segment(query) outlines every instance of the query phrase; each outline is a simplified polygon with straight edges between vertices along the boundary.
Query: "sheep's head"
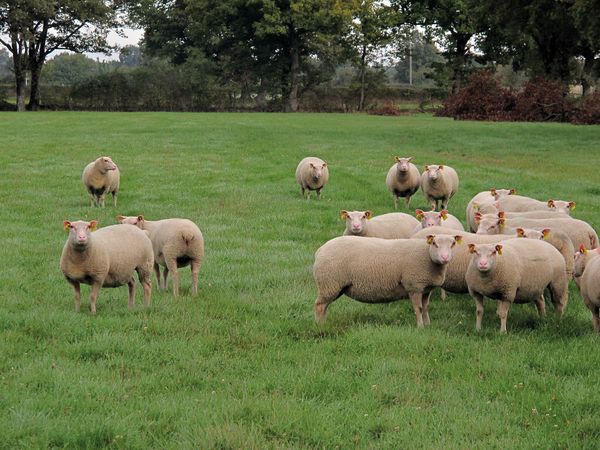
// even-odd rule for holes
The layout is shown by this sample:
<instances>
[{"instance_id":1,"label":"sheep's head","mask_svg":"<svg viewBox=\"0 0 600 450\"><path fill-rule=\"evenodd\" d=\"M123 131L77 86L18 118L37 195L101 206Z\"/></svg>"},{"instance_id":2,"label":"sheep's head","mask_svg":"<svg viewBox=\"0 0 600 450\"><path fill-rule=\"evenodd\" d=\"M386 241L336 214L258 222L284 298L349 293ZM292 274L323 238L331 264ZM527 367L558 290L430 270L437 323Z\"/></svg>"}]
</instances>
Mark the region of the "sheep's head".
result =
<instances>
[{"instance_id":1,"label":"sheep's head","mask_svg":"<svg viewBox=\"0 0 600 450\"><path fill-rule=\"evenodd\" d=\"M501 211L496 214L487 214L475 213L475 222L478 223L477 234L485 234L489 235L496 234L501 234L502 230L505 226L505 221L504 212Z\"/></svg>"},{"instance_id":2,"label":"sheep's head","mask_svg":"<svg viewBox=\"0 0 600 450\"><path fill-rule=\"evenodd\" d=\"M395 159L397 164L396 165L398 172L405 173L409 171L412 158L412 157L405 158L396 156Z\"/></svg>"},{"instance_id":3,"label":"sheep's head","mask_svg":"<svg viewBox=\"0 0 600 450\"><path fill-rule=\"evenodd\" d=\"M88 245L91 233L96 230L98 224L98 220L93 220L89 222L85 221L72 221L64 220L63 225L64 229L69 232L69 239L72 245L76 248L84 248Z\"/></svg>"},{"instance_id":4,"label":"sheep's head","mask_svg":"<svg viewBox=\"0 0 600 450\"><path fill-rule=\"evenodd\" d=\"M116 215L116 220L121 224L128 224L136 226L141 229L143 230L144 228L144 217L143 215L133 216L126 216L118 215L117 217Z\"/></svg>"},{"instance_id":5,"label":"sheep's head","mask_svg":"<svg viewBox=\"0 0 600 450\"><path fill-rule=\"evenodd\" d=\"M372 218L372 213L370 210L364 211L351 211L341 210L340 215L341 219L346 221L346 228L351 234L356 235L361 235L364 231L366 227L367 221Z\"/></svg>"},{"instance_id":6,"label":"sheep's head","mask_svg":"<svg viewBox=\"0 0 600 450\"><path fill-rule=\"evenodd\" d=\"M447 219L448 215L448 211L446 210L440 211L442 212L430 211L426 212L420 209L416 209L415 214L416 218L421 221L422 228L437 226L443 226L442 221Z\"/></svg>"},{"instance_id":7,"label":"sheep's head","mask_svg":"<svg viewBox=\"0 0 600 450\"><path fill-rule=\"evenodd\" d=\"M551 230L547 228L540 231L539 230L529 229L519 227L515 230L517 237L532 239L544 240L548 238Z\"/></svg>"},{"instance_id":8,"label":"sheep's head","mask_svg":"<svg viewBox=\"0 0 600 450\"><path fill-rule=\"evenodd\" d=\"M430 180L435 181L440 177L445 166L441 165L426 165L425 167L425 171L427 174L427 176Z\"/></svg>"},{"instance_id":9,"label":"sheep's head","mask_svg":"<svg viewBox=\"0 0 600 450\"><path fill-rule=\"evenodd\" d=\"M323 162L322 164L310 162L309 165L311 171L311 175L314 181L318 181L323 175L323 174L327 167L327 163Z\"/></svg>"},{"instance_id":10,"label":"sheep's head","mask_svg":"<svg viewBox=\"0 0 600 450\"><path fill-rule=\"evenodd\" d=\"M501 255L503 246L500 244L469 244L469 251L472 255L471 262L479 272L487 273L493 270L497 263L497 257Z\"/></svg>"},{"instance_id":11,"label":"sheep's head","mask_svg":"<svg viewBox=\"0 0 600 450\"><path fill-rule=\"evenodd\" d=\"M561 213L570 214L571 211L575 209L576 203L572 201L565 201L549 199L547 203L548 208L552 211Z\"/></svg>"},{"instance_id":12,"label":"sheep's head","mask_svg":"<svg viewBox=\"0 0 600 450\"><path fill-rule=\"evenodd\" d=\"M427 235L426 240L429 245L429 253L432 261L437 264L446 264L452 260L453 253L453 249L456 244L460 244L462 240L462 236L458 235L454 236L448 235Z\"/></svg>"},{"instance_id":13,"label":"sheep's head","mask_svg":"<svg viewBox=\"0 0 600 450\"><path fill-rule=\"evenodd\" d=\"M502 197L510 195L515 195L517 191L515 190L517 189L501 189L491 188L490 190L490 194L497 200Z\"/></svg>"},{"instance_id":14,"label":"sheep's head","mask_svg":"<svg viewBox=\"0 0 600 450\"><path fill-rule=\"evenodd\" d=\"M104 156L102 157L101 157L96 160L99 165L101 172L105 173L109 171L115 170L117 169L117 165L113 162L112 158L108 156Z\"/></svg>"}]
</instances>

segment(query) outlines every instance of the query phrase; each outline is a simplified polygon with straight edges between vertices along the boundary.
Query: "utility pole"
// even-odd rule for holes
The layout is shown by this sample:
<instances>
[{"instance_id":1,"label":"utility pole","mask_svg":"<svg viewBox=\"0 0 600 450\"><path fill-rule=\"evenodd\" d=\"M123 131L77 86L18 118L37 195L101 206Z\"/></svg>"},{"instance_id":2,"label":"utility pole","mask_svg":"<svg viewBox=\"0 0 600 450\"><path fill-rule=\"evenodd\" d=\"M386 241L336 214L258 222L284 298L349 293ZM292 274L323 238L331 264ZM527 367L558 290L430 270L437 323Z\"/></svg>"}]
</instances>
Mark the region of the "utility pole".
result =
<instances>
[{"instance_id":1,"label":"utility pole","mask_svg":"<svg viewBox=\"0 0 600 450\"><path fill-rule=\"evenodd\" d=\"M413 42L409 41L409 83L412 87L413 82L412 71L412 43Z\"/></svg>"}]
</instances>

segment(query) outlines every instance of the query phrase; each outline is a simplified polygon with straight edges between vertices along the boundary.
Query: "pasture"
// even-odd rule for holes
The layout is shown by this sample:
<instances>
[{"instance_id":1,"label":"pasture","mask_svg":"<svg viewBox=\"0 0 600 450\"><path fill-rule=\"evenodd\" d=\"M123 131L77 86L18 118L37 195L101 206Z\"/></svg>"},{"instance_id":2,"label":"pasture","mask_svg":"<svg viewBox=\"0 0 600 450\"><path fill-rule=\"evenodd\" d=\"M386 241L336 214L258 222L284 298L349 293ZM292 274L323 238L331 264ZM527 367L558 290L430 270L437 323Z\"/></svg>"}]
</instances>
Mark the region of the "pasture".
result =
<instances>
[{"instance_id":1,"label":"pasture","mask_svg":"<svg viewBox=\"0 0 600 450\"><path fill-rule=\"evenodd\" d=\"M470 297L452 295L443 303L436 291L430 309L431 327L417 330L410 301L370 306L342 297L331 305L326 324L317 327L312 319L316 291L311 272L315 249L344 230L339 210L371 209L375 215L393 211L393 202L384 180L394 156L413 156L416 165L447 163L458 171L461 185L448 210L464 221L465 204L477 192L492 187L514 187L524 195L577 201L573 216L587 221L600 231L600 128L558 124L457 122L423 115L399 117L304 114L62 113L4 114L0 114L0 218L2 266L0 279L0 448L19 448L596 448L600 437L599 340L593 333L591 318L572 282L565 317L557 321L550 304L546 319L538 319L534 304L514 305L509 312L508 335L500 335L495 302L487 300L482 333L475 332L475 303ZM97 316L89 315L89 286L82 286L82 313L74 313L73 292L58 268L65 237L62 220L98 219L101 227L116 223L114 216L140 214L152 219L183 216L196 221L205 236L206 254L200 274L199 296L192 298L190 268L180 269L180 298L154 288L151 308L143 308L139 283L134 310L127 310L127 287L100 290ZM101 155L110 155L122 170L118 208L92 209L80 179L84 165ZM330 178L321 201L301 199L293 173L299 160L312 154L329 162ZM420 190L413 199L412 208L427 208Z\"/></svg>"}]
</instances>

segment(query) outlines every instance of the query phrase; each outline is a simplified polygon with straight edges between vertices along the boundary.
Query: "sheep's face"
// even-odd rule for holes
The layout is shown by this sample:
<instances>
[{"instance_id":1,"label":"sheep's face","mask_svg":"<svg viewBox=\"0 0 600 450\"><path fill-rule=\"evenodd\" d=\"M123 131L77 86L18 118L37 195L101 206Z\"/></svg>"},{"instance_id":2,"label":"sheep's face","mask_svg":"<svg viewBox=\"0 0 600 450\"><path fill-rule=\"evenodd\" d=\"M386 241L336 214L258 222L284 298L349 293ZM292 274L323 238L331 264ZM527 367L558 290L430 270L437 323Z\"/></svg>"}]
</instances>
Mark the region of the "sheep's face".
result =
<instances>
[{"instance_id":1,"label":"sheep's face","mask_svg":"<svg viewBox=\"0 0 600 450\"><path fill-rule=\"evenodd\" d=\"M453 254L453 249L456 244L460 244L462 237L459 235L455 236L447 235L428 235L426 239L429 246L429 253L432 261L437 264L446 264L451 261Z\"/></svg>"},{"instance_id":2,"label":"sheep's face","mask_svg":"<svg viewBox=\"0 0 600 450\"><path fill-rule=\"evenodd\" d=\"M144 218L142 215L134 216L124 216L118 215L120 216L116 216L116 219L119 223L124 224L128 224L136 226L141 229L143 230Z\"/></svg>"},{"instance_id":3,"label":"sheep's face","mask_svg":"<svg viewBox=\"0 0 600 450\"><path fill-rule=\"evenodd\" d=\"M483 234L487 235L502 234L502 228L504 228L504 218L497 215L490 214L490 215L476 215L476 219L478 226L476 234Z\"/></svg>"},{"instance_id":4,"label":"sheep's face","mask_svg":"<svg viewBox=\"0 0 600 450\"><path fill-rule=\"evenodd\" d=\"M95 219L89 222L85 221L75 221L73 222L65 220L63 224L65 230L69 232L69 239L73 246L77 247L84 248L88 245L90 238L91 232L96 230L98 222Z\"/></svg>"},{"instance_id":5,"label":"sheep's face","mask_svg":"<svg viewBox=\"0 0 600 450\"><path fill-rule=\"evenodd\" d=\"M311 175L314 181L316 181L320 180L327 166L327 163L320 164L310 163L309 162L309 166L311 171Z\"/></svg>"},{"instance_id":6,"label":"sheep's face","mask_svg":"<svg viewBox=\"0 0 600 450\"><path fill-rule=\"evenodd\" d=\"M575 209L576 203L572 201L567 202L567 201L554 200L550 199L552 200L548 200L547 205L549 210L561 213L570 214L571 211Z\"/></svg>"},{"instance_id":7,"label":"sheep's face","mask_svg":"<svg viewBox=\"0 0 600 450\"><path fill-rule=\"evenodd\" d=\"M443 226L443 220L446 220L448 216L448 211L444 210L440 212L430 211L426 212L422 210L418 209L416 212L416 218L421 221L422 228L426 228L436 226Z\"/></svg>"},{"instance_id":8,"label":"sheep's face","mask_svg":"<svg viewBox=\"0 0 600 450\"><path fill-rule=\"evenodd\" d=\"M370 210L364 211L350 211L342 210L340 213L340 217L344 220L346 220L346 228L351 234L356 235L361 235L364 231L367 225L367 221L372 217L372 213Z\"/></svg>"},{"instance_id":9,"label":"sheep's face","mask_svg":"<svg viewBox=\"0 0 600 450\"><path fill-rule=\"evenodd\" d=\"M427 174L427 176L431 181L435 181L441 176L444 166L442 165L428 165L424 167Z\"/></svg>"},{"instance_id":10,"label":"sheep's face","mask_svg":"<svg viewBox=\"0 0 600 450\"><path fill-rule=\"evenodd\" d=\"M471 264L480 272L487 273L493 270L497 263L497 257L502 254L502 244L469 244L469 251L472 255L471 260Z\"/></svg>"},{"instance_id":11,"label":"sheep's face","mask_svg":"<svg viewBox=\"0 0 600 450\"><path fill-rule=\"evenodd\" d=\"M493 188L489 190L491 195L492 196L497 200L502 197L504 197L510 195L515 195L517 190L513 189L497 189Z\"/></svg>"},{"instance_id":12,"label":"sheep's face","mask_svg":"<svg viewBox=\"0 0 600 450\"><path fill-rule=\"evenodd\" d=\"M395 158L397 163L398 164L396 164L398 172L402 173L406 173L410 170L410 166L412 158L413 157L405 158L397 157Z\"/></svg>"},{"instance_id":13,"label":"sheep's face","mask_svg":"<svg viewBox=\"0 0 600 450\"><path fill-rule=\"evenodd\" d=\"M100 160L101 167L103 172L110 171L118 169L116 165L110 157L106 156L99 158Z\"/></svg>"},{"instance_id":14,"label":"sheep's face","mask_svg":"<svg viewBox=\"0 0 600 450\"><path fill-rule=\"evenodd\" d=\"M585 269L588 254L588 250L582 245L581 245L578 251L574 255L574 262L573 277L580 277L583 273Z\"/></svg>"},{"instance_id":15,"label":"sheep's face","mask_svg":"<svg viewBox=\"0 0 600 450\"><path fill-rule=\"evenodd\" d=\"M540 231L532 229L516 228L516 233L517 237L527 238L528 239L532 239L545 240L548 236L551 230L549 229L544 229Z\"/></svg>"}]
</instances>

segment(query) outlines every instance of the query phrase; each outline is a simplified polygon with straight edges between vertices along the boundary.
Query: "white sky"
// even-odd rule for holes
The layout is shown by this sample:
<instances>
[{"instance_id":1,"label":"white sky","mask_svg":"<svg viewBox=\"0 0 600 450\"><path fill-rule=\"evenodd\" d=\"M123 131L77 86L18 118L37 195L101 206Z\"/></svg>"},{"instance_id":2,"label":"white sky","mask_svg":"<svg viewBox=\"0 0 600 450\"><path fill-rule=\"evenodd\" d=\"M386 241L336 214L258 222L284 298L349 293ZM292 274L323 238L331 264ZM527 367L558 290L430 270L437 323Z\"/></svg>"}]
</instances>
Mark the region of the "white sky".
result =
<instances>
[{"instance_id":1,"label":"white sky","mask_svg":"<svg viewBox=\"0 0 600 450\"><path fill-rule=\"evenodd\" d=\"M114 32L109 32L108 42L112 45L116 44L120 46L133 45L138 45L140 40L143 36L143 30L139 29L133 29L127 28L123 30L126 36L122 37L118 35ZM118 52L113 52L110 56L103 53L86 53L87 56L94 59L99 59L100 61L117 60L118 58Z\"/></svg>"}]
</instances>

